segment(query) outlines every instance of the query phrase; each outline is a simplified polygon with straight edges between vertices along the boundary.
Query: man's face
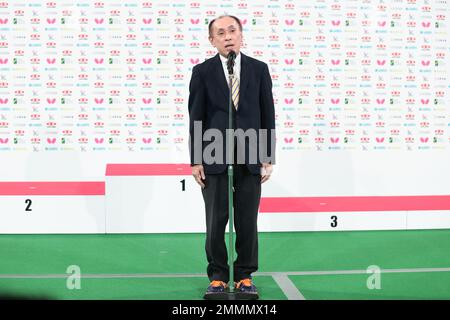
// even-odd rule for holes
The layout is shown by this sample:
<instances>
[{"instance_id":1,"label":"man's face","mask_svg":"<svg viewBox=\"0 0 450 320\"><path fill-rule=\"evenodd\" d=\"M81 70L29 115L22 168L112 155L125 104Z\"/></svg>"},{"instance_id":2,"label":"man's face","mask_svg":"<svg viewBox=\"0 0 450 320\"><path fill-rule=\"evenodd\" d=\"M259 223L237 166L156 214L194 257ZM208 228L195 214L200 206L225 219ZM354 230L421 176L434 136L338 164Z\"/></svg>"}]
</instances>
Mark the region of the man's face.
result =
<instances>
[{"instance_id":1,"label":"man's face","mask_svg":"<svg viewBox=\"0 0 450 320\"><path fill-rule=\"evenodd\" d=\"M227 57L229 52L232 50L237 54L239 53L242 41L242 33L237 22L233 18L229 17L223 17L213 22L212 29L212 34L209 38L212 45L217 48L219 52L222 56Z\"/></svg>"}]
</instances>

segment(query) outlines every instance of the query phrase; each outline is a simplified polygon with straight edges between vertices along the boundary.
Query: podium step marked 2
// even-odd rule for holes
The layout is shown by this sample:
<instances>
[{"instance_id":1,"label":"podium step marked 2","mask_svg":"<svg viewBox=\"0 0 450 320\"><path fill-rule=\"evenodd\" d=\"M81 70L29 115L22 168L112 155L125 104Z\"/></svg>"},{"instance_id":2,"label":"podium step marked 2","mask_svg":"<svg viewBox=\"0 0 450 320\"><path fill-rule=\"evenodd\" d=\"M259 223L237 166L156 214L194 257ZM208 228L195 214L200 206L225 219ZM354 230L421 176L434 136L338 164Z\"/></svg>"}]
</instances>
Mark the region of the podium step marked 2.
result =
<instances>
[{"instance_id":1,"label":"podium step marked 2","mask_svg":"<svg viewBox=\"0 0 450 320\"><path fill-rule=\"evenodd\" d=\"M108 164L106 170L106 182L0 182L0 233L160 233L205 232L204 206L200 188L191 176L191 167L187 164ZM286 197L272 197L264 195L264 184L260 207L259 231L307 231L436 229L443 228L450 228L450 195L406 196Z\"/></svg>"},{"instance_id":2,"label":"podium step marked 2","mask_svg":"<svg viewBox=\"0 0 450 320\"><path fill-rule=\"evenodd\" d=\"M105 219L104 200L105 186L104 182L53 182L0 182L0 233L105 233Z\"/></svg>"}]
</instances>

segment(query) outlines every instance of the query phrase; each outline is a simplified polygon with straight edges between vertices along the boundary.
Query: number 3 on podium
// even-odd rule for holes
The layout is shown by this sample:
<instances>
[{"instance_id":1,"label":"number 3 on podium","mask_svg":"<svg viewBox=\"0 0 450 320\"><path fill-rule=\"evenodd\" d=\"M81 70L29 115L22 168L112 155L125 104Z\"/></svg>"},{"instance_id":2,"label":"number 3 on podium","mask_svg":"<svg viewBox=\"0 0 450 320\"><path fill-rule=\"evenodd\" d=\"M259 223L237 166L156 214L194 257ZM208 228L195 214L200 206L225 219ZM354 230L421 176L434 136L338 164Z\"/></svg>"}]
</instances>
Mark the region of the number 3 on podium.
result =
<instances>
[{"instance_id":1,"label":"number 3 on podium","mask_svg":"<svg viewBox=\"0 0 450 320\"><path fill-rule=\"evenodd\" d=\"M337 216L333 215L332 217L331 215L332 224L331 222L331 227L335 228L335 226L336 228L338 223L337 220Z\"/></svg>"}]
</instances>

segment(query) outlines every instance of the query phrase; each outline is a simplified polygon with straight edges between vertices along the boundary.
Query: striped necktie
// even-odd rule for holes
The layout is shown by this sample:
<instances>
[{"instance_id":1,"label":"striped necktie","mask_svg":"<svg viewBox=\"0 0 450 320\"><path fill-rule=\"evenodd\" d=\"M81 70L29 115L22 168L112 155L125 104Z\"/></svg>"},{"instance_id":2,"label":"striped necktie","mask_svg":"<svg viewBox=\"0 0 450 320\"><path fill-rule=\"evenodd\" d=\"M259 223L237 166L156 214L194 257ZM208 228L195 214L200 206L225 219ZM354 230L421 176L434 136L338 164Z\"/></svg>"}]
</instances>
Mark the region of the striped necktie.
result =
<instances>
[{"instance_id":1,"label":"striped necktie","mask_svg":"<svg viewBox=\"0 0 450 320\"><path fill-rule=\"evenodd\" d=\"M239 80L235 77L233 77L232 82L232 100L235 108L237 111L239 100Z\"/></svg>"}]
</instances>

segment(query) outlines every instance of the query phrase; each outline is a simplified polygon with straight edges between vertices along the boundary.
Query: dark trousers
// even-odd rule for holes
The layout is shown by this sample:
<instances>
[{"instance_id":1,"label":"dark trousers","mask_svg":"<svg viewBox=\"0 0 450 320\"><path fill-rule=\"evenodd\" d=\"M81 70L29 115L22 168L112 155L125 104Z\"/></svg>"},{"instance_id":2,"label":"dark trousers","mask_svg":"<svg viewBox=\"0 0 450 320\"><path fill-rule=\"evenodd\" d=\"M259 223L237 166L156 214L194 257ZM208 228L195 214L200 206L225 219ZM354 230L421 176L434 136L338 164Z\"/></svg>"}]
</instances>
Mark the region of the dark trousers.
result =
<instances>
[{"instance_id":1,"label":"dark trousers","mask_svg":"<svg viewBox=\"0 0 450 320\"><path fill-rule=\"evenodd\" d=\"M258 250L257 217L261 194L261 175L253 175L248 169L246 165L234 165L234 225L236 231L235 246L237 259L234 262L234 281L239 281L245 278L250 278L252 273L258 269ZM206 185L202 192L205 204L206 218L206 244L205 246L208 264L207 273L210 280L220 280L225 282L229 282L229 275L228 258L225 240L225 230L229 215L228 210L228 176L226 169L225 173L206 175ZM226 240L228 244L228 236Z\"/></svg>"}]
</instances>

